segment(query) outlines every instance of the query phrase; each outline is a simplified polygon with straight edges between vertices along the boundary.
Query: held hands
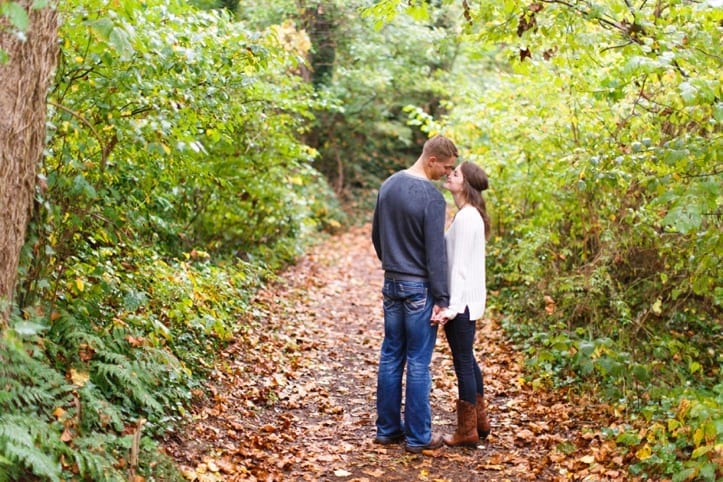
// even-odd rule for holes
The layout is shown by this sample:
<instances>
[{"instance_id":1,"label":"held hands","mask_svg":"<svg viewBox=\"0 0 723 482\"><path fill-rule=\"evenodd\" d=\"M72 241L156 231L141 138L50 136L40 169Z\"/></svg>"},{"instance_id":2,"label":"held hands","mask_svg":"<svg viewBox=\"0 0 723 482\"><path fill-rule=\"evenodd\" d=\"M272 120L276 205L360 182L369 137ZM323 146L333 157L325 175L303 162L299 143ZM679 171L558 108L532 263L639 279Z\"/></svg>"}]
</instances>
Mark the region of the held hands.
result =
<instances>
[{"instance_id":1,"label":"held hands","mask_svg":"<svg viewBox=\"0 0 723 482\"><path fill-rule=\"evenodd\" d=\"M456 317L457 313L452 310L448 308L442 308L435 305L433 309L433 313L431 319L431 325L437 325L444 326L448 321Z\"/></svg>"}]
</instances>

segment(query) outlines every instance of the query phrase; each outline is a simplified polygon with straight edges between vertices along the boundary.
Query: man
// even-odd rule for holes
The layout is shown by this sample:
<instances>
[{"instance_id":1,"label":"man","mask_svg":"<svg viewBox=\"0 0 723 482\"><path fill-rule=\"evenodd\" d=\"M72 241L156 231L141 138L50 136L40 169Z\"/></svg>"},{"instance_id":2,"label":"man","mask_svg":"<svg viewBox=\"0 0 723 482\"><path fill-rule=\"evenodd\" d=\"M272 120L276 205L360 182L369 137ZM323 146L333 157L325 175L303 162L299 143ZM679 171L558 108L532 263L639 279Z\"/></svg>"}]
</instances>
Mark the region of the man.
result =
<instances>
[{"instance_id":1,"label":"man","mask_svg":"<svg viewBox=\"0 0 723 482\"><path fill-rule=\"evenodd\" d=\"M415 453L440 447L443 442L441 436L431 432L431 409L429 399L431 384L430 364L437 334L437 325L431 323L431 317L449 305L446 250L444 236L446 205L444 197L431 181L440 179L454 169L459 152L453 142L444 136L439 135L425 141L421 155L411 167L390 176L382 185L379 191L373 219L372 241L385 273L383 286L385 331L378 368L376 443L387 444L400 442L406 438L406 450ZM407 364L404 423L401 419L402 379Z\"/></svg>"}]
</instances>

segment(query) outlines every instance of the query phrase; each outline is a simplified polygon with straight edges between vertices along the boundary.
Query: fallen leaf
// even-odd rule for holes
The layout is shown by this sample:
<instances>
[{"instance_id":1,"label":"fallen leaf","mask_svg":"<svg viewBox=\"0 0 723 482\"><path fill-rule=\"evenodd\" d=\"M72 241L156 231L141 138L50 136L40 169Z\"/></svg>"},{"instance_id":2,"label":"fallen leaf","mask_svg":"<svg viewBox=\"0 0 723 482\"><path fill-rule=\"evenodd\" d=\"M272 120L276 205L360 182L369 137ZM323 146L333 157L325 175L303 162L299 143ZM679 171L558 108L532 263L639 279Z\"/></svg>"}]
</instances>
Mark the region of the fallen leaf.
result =
<instances>
[{"instance_id":1,"label":"fallen leaf","mask_svg":"<svg viewBox=\"0 0 723 482\"><path fill-rule=\"evenodd\" d=\"M586 464L593 464L595 461L595 457L591 455L586 455L588 456L584 456L579 459L582 462Z\"/></svg>"},{"instance_id":2,"label":"fallen leaf","mask_svg":"<svg viewBox=\"0 0 723 482\"><path fill-rule=\"evenodd\" d=\"M70 370L70 378L74 385L81 387L85 385L88 381L90 377L88 372L82 372L72 368Z\"/></svg>"}]
</instances>

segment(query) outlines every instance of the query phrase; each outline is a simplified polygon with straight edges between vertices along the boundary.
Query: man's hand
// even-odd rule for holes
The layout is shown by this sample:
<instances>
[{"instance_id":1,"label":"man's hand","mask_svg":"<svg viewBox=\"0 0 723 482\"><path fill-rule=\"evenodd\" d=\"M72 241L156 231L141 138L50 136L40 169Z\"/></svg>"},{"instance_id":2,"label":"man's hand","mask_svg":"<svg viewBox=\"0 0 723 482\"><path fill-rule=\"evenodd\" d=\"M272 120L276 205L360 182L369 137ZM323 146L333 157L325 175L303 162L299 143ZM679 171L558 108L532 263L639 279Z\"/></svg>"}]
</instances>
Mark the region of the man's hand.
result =
<instances>
[{"instance_id":1,"label":"man's hand","mask_svg":"<svg viewBox=\"0 0 723 482\"><path fill-rule=\"evenodd\" d=\"M443 308L436 305L433 308L433 313L431 319L431 325L437 325L444 326L448 321L456 317L457 314L451 310L447 308Z\"/></svg>"},{"instance_id":2,"label":"man's hand","mask_svg":"<svg viewBox=\"0 0 723 482\"><path fill-rule=\"evenodd\" d=\"M433 308L440 308L432 311L432 324L442 326L446 325L448 321L456 317L458 314L448 308L441 308L436 306Z\"/></svg>"}]
</instances>

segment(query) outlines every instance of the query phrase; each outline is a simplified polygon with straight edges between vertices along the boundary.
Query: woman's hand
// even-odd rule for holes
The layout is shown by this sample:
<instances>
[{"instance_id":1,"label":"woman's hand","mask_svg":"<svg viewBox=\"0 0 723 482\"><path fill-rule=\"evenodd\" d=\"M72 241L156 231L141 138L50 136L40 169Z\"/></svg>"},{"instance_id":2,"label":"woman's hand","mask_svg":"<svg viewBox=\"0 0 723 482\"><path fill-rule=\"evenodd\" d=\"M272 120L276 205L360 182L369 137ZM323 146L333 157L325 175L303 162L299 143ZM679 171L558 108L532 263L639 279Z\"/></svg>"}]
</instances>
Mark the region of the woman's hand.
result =
<instances>
[{"instance_id":1,"label":"woman's hand","mask_svg":"<svg viewBox=\"0 0 723 482\"><path fill-rule=\"evenodd\" d=\"M438 325L443 326L450 320L456 317L458 315L454 311L448 308L444 308L437 311L432 315L431 321L433 325Z\"/></svg>"}]
</instances>

